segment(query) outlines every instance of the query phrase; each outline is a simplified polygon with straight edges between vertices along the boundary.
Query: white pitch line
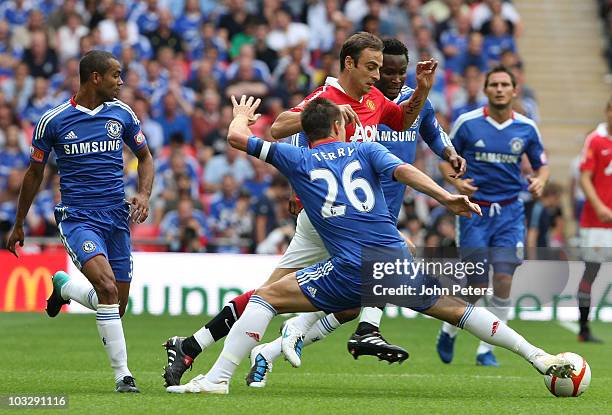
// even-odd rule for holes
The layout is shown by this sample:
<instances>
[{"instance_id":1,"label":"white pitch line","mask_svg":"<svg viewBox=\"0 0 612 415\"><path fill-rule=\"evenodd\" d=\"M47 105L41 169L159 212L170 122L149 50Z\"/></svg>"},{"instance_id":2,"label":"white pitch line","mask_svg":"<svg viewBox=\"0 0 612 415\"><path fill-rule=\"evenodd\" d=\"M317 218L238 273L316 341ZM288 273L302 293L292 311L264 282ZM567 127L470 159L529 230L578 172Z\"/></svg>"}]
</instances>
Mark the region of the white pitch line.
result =
<instances>
[{"instance_id":1,"label":"white pitch line","mask_svg":"<svg viewBox=\"0 0 612 415\"><path fill-rule=\"evenodd\" d=\"M454 375L448 374L423 374L415 373L393 374L361 374L360 372L359 377L388 378L392 377L409 378L441 378L439 377L458 378L491 379L515 379L515 380L528 378L528 376L518 376L496 375L480 375L476 374L474 375L458 374ZM348 373L326 373L304 372L305 375L310 376L339 376L346 377Z\"/></svg>"}]
</instances>

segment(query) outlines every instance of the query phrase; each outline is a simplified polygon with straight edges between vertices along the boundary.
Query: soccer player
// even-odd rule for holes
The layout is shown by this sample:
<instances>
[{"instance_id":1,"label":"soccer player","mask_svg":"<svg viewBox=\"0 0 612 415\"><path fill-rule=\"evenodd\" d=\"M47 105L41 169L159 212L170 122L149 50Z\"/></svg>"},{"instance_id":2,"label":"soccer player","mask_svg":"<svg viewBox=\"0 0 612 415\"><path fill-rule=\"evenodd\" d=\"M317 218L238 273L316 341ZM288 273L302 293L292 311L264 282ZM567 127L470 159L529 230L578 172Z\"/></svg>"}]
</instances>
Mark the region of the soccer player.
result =
<instances>
[{"instance_id":1,"label":"soccer player","mask_svg":"<svg viewBox=\"0 0 612 415\"><path fill-rule=\"evenodd\" d=\"M400 181L428 194L457 214L469 217L474 213L480 214L480 209L465 196L450 194L413 166L402 162L379 143L345 143L344 121L338 106L323 98L315 98L305 106L301 115L301 123L312 148L297 147L284 143L271 143L252 136L248 126L256 120L255 112L260 102L243 96L238 104L233 97L234 119L229 127L228 140L231 145L273 165L286 176L301 199L305 210L332 257L255 290L241 316L230 330L219 358L206 375L199 375L186 384L166 387L170 393L199 393L228 394L229 382L240 362L262 338L271 319L278 313L322 310L327 313L358 307L361 300L361 253L367 248L394 248L401 251L400 258L411 259L406 243L398 233L385 201L379 181L380 175ZM485 309L478 309L458 299L445 296L425 296L421 306L414 309L457 325L482 338L513 351L528 360L541 373L551 373L568 378L573 367L567 360L548 354L532 345ZM294 367L300 367L303 335L315 321L311 319L285 323L282 335L282 352ZM401 280L415 289L427 281L421 276Z\"/></svg>"},{"instance_id":2,"label":"soccer player","mask_svg":"<svg viewBox=\"0 0 612 415\"><path fill-rule=\"evenodd\" d=\"M521 264L525 235L525 219L523 203L517 197L523 186L520 164L523 154L527 155L535 174L528 178L528 189L534 197L539 197L549 176L545 153L537 126L532 120L512 110L512 103L516 93L516 81L513 73L504 67L498 65L486 74L484 91L488 99L488 105L464 114L457 119L450 134L451 139L456 149L467 161L469 167L465 178L452 178L449 174L451 167L442 163L441 169L449 182L462 194L470 196L482 208L483 216L471 219L458 218L457 231L460 252L466 262L487 263L485 272L469 276L468 285L484 290L488 287L489 264L493 265L493 295L489 300L489 308L502 322L507 320L511 301L509 297L514 269ZM437 339L437 351L442 361L448 364L452 361L457 330L455 326L444 323ZM486 366L498 366L491 344L483 341L477 349L476 364ZM466 299L474 305L482 295L474 295Z\"/></svg>"},{"instance_id":3,"label":"soccer player","mask_svg":"<svg viewBox=\"0 0 612 415\"><path fill-rule=\"evenodd\" d=\"M405 136L416 135L415 131L423 119L433 123L428 117L419 116L421 109L425 104L427 94L432 84L436 63L431 61L418 64L418 87L398 105L388 99L373 85L380 77L379 71L383 61L383 41L368 33L357 33L346 40L340 53L341 74L338 79L328 78L325 85L318 88L297 107L282 113L272 125L272 134L276 139L298 134L301 130L300 113L306 103L317 97L325 97L338 104L345 119L347 141L371 141L378 138L378 123L388 124L387 131L411 129ZM253 290L235 298L215 317L193 335L185 339L176 336L166 341L168 363L163 374L167 385L179 385L181 376L203 349L226 335L232 325L243 311ZM291 273L329 257L320 238L310 223L305 212L301 212L298 216L296 233L278 266L269 278L268 283L274 282L284 275ZM448 140L433 125L428 128L432 131L430 144L438 154L448 160L461 172L465 169L465 162L458 156ZM320 338L330 333L342 323L354 319L359 310L348 310L343 313L327 316L315 325L307 340ZM402 348L388 344L376 331L377 347L373 352L386 359L396 361L405 359L409 355ZM415 146L405 142L393 144L393 148L405 144L406 149L402 149L400 155L410 162ZM390 98L396 98L401 90L399 86ZM392 192L401 191L395 186L388 186ZM301 135L302 144L306 144L305 137ZM397 194L392 197L401 202ZM394 86L399 81L393 80Z\"/></svg>"},{"instance_id":4,"label":"soccer player","mask_svg":"<svg viewBox=\"0 0 612 415\"><path fill-rule=\"evenodd\" d=\"M593 336L589 327L588 318L591 305L591 287L599 271L602 262L612 259L612 194L610 190L612 186L612 95L607 102L606 111L606 122L598 125L585 141L580 169L580 184L586 196L586 201L580 219L580 231L582 256L585 263L585 270L578 289L578 295L580 318L580 330L578 336L578 341L599 343L601 340Z\"/></svg>"},{"instance_id":5,"label":"soccer player","mask_svg":"<svg viewBox=\"0 0 612 415\"><path fill-rule=\"evenodd\" d=\"M129 106L117 99L122 83L120 62L109 52L94 50L86 54L79 63L80 89L70 100L46 112L36 126L32 143L30 163L21 188L15 224L8 241L8 249L16 255L16 242L23 246L24 238L23 222L43 179L44 168L52 149L56 154L60 177L61 201L55 208L55 215L62 242L74 263L88 279L89 283L75 279L60 271L53 276L53 291L47 302L47 315L55 318L63 305L73 300L95 311L98 331L114 372L116 392L139 392L127 363L126 345L121 319L127 305L132 271L129 219L139 224L147 218L154 172L153 161L137 118ZM129 201L125 201L122 152L124 142L138 157L138 192Z\"/></svg>"}]
</instances>

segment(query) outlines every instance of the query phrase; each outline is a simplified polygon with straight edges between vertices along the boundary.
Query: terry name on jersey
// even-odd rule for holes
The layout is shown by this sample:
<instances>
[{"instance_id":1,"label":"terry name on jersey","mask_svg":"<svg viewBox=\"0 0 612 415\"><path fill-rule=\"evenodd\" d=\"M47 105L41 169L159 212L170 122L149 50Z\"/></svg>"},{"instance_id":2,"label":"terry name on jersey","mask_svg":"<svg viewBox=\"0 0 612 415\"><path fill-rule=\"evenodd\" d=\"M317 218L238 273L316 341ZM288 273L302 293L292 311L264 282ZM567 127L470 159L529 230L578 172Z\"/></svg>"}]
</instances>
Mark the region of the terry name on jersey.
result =
<instances>
[{"instance_id":1,"label":"terry name on jersey","mask_svg":"<svg viewBox=\"0 0 612 415\"><path fill-rule=\"evenodd\" d=\"M88 142L84 142L68 144L63 145L65 155L71 155L84 154L115 151L121 150L122 140L118 139L113 140L108 140Z\"/></svg>"}]
</instances>

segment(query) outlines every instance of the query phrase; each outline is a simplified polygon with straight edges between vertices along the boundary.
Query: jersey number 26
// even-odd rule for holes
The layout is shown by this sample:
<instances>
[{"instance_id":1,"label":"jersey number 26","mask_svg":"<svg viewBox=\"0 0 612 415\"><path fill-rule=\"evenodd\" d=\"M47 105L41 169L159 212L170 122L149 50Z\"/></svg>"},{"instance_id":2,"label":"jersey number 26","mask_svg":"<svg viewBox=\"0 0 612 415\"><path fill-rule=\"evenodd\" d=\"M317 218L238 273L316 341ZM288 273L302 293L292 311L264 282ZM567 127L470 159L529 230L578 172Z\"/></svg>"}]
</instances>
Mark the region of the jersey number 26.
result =
<instances>
[{"instance_id":1,"label":"jersey number 26","mask_svg":"<svg viewBox=\"0 0 612 415\"><path fill-rule=\"evenodd\" d=\"M358 178L352 180L353 174L362 168L359 161L355 160L346 165L342 173L342 185L345 193L349 201L354 208L361 212L367 212L371 211L375 203L375 197L371 186L365 178ZM311 171L310 176L311 181L320 179L327 182L328 190L321 212L323 218L327 218L344 215L346 211L346 205L334 205L338 194L338 182L331 170L322 168L323 169L315 169ZM365 200L360 200L356 193L357 189L361 189L365 196Z\"/></svg>"}]
</instances>

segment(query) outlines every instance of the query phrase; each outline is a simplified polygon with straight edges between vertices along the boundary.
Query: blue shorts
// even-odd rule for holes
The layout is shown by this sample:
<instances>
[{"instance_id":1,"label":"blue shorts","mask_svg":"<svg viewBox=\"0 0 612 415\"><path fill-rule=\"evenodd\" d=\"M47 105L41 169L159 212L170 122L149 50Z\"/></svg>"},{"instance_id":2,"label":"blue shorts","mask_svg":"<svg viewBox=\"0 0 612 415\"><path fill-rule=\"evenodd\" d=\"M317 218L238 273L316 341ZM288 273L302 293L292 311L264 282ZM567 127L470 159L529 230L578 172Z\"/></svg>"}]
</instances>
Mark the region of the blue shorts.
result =
<instances>
[{"instance_id":1,"label":"blue shorts","mask_svg":"<svg viewBox=\"0 0 612 415\"><path fill-rule=\"evenodd\" d=\"M58 204L54 212L60 235L61 240L75 265L80 269L89 260L98 255L104 255L108 260L113 271L116 281L121 282L130 282L132 278L132 261L130 241L129 214L129 204L126 202L119 205L107 208L90 209L76 208Z\"/></svg>"},{"instance_id":2,"label":"blue shorts","mask_svg":"<svg viewBox=\"0 0 612 415\"><path fill-rule=\"evenodd\" d=\"M361 279L361 270L355 267L345 265L335 258L332 258L312 265L297 272L296 277L299 285L303 293L316 308L329 313L346 310L362 306L364 300L369 301L363 292L363 287ZM408 307L416 311L423 311L434 305L438 299L438 295L429 295L427 296L411 296L403 298L397 297L386 297L386 302L404 307ZM391 284L403 284L413 286L420 291L420 286L424 284L431 286L431 282L422 275L415 279L408 278L396 281ZM372 281L367 281L366 286L370 286Z\"/></svg>"},{"instance_id":3,"label":"blue shorts","mask_svg":"<svg viewBox=\"0 0 612 415\"><path fill-rule=\"evenodd\" d=\"M482 216L474 216L470 219L463 217L457 217L457 238L460 254L463 261L486 261L496 269L496 264L510 264L517 266L522 263L525 237L525 217L523 201L518 200L507 205L497 207L493 206L481 206ZM469 283L488 282L488 266L486 273L469 276Z\"/></svg>"}]
</instances>

